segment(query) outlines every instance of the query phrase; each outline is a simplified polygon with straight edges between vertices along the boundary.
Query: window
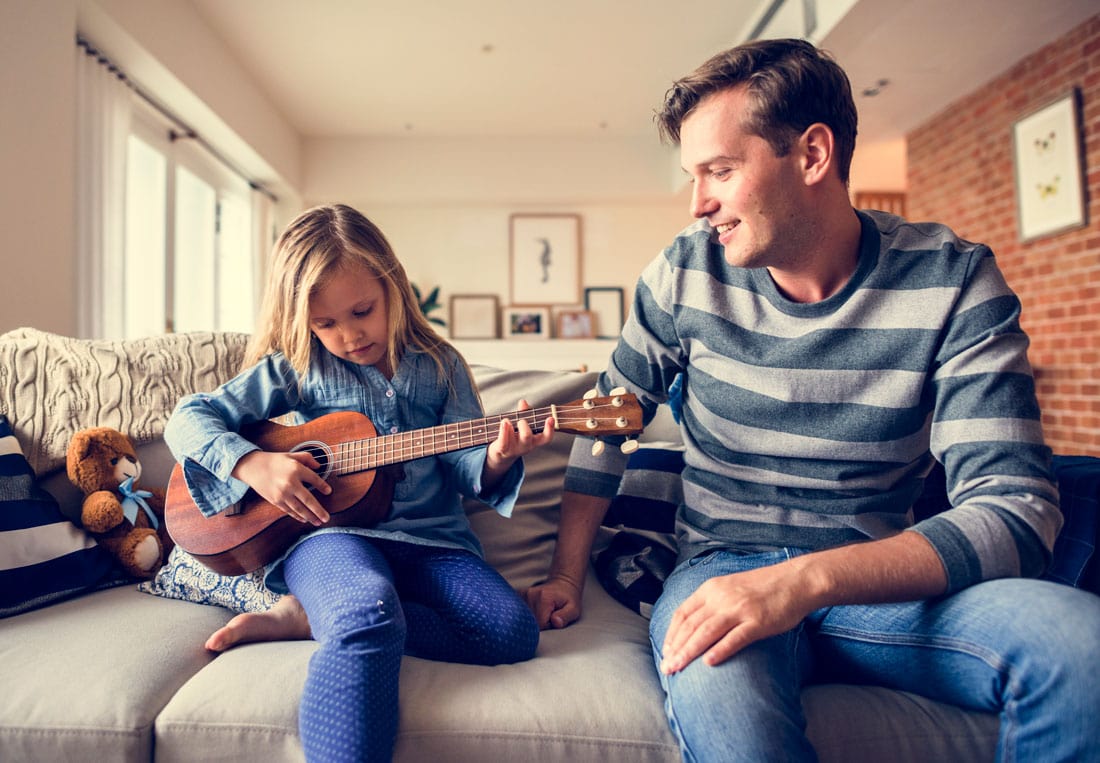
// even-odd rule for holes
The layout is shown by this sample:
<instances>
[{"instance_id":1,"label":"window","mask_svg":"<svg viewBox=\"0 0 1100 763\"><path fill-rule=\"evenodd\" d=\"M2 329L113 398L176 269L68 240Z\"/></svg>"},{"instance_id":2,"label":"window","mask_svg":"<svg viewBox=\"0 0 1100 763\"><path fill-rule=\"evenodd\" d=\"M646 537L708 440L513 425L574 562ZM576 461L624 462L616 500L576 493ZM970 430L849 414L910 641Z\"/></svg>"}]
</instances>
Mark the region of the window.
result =
<instances>
[{"instance_id":1,"label":"window","mask_svg":"<svg viewBox=\"0 0 1100 763\"><path fill-rule=\"evenodd\" d=\"M205 330L252 331L255 314L259 247L253 242L253 192L248 183L228 169L194 140L173 133L165 120L144 104L137 104L128 139L125 214L123 332L126 339L173 331L181 332Z\"/></svg>"}]
</instances>

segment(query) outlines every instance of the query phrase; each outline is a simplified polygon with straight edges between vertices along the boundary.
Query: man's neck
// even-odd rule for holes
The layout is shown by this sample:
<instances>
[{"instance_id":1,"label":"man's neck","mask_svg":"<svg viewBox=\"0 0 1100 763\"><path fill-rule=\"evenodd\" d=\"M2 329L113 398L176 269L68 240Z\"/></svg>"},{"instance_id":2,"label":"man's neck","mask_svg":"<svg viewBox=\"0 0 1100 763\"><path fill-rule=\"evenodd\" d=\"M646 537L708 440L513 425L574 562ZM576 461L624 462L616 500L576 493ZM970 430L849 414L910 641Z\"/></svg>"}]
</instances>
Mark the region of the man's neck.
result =
<instances>
[{"instance_id":1,"label":"man's neck","mask_svg":"<svg viewBox=\"0 0 1100 763\"><path fill-rule=\"evenodd\" d=\"M822 226L813 246L813 252L802 262L806 265L795 270L769 267L768 270L776 286L785 297L797 303L810 303L823 301L840 291L851 278L858 267L861 235L861 223L853 208L849 205L846 212L842 210L831 218L836 224Z\"/></svg>"}]
</instances>

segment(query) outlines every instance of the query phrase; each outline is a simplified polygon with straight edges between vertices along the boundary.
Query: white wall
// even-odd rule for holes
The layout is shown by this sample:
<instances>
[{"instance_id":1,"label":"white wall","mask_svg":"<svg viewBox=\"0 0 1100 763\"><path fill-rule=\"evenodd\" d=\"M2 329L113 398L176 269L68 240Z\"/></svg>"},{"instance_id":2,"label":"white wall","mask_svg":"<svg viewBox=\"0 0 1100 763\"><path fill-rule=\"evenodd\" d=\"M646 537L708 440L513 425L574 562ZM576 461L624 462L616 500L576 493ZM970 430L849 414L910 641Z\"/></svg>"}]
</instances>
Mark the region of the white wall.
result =
<instances>
[{"instance_id":1,"label":"white wall","mask_svg":"<svg viewBox=\"0 0 1100 763\"><path fill-rule=\"evenodd\" d=\"M509 216L514 213L573 213L581 216L582 286L617 286L623 288L628 306L640 270L690 221L682 180L670 171L676 152L660 145L656 137L630 142L608 140L515 138L366 140L338 139L307 141L305 196L312 204L340 201L354 206L380 225L415 283L427 290L439 285L445 302L453 294L497 294L503 307L509 303Z\"/></svg>"},{"instance_id":2,"label":"white wall","mask_svg":"<svg viewBox=\"0 0 1100 763\"><path fill-rule=\"evenodd\" d=\"M0 178L0 225L4 232L0 294L0 332L26 325L65 334L76 332L74 239L75 33L86 32L137 80L149 85L208 139L260 179L270 183L282 199L277 218L285 220L309 203L340 201L358 206L384 229L416 282L427 288L440 284L444 293L497 293L505 305L508 300L508 216L515 212L570 212L582 216L583 285L623 287L629 300L638 272L690 221L675 150L659 147L656 137L621 143L604 140L477 139L301 140L187 2L171 0L1 0L0 5ZM859 147L853 167L853 189L888 190L905 188L904 144Z\"/></svg>"},{"instance_id":3,"label":"white wall","mask_svg":"<svg viewBox=\"0 0 1100 763\"><path fill-rule=\"evenodd\" d=\"M0 332L25 325L60 333L72 333L76 326L74 241L71 224L74 216L74 77L76 53L73 37L76 15L75 0L3 0L0 10L0 222L3 240L0 246Z\"/></svg>"},{"instance_id":4,"label":"white wall","mask_svg":"<svg viewBox=\"0 0 1100 763\"><path fill-rule=\"evenodd\" d=\"M509 274L509 215L516 212L563 212L581 215L582 282L584 286L622 286L628 309L634 285L642 269L670 242L675 234L690 222L685 201L675 197L664 203L625 203L554 205L443 205L431 207L382 204L350 198L345 201L364 212L383 230L412 280L425 290L440 286L445 305L451 294L498 294L502 306L508 304Z\"/></svg>"},{"instance_id":5,"label":"white wall","mask_svg":"<svg viewBox=\"0 0 1100 763\"><path fill-rule=\"evenodd\" d=\"M422 205L478 202L483 203L538 204L620 201L667 201L678 185L670 167L679 163L677 152L660 143L655 130L651 137L630 139L594 138L522 138L518 137L434 138L310 139L305 146L306 175L302 194L308 198L348 198L385 203Z\"/></svg>"}]
</instances>

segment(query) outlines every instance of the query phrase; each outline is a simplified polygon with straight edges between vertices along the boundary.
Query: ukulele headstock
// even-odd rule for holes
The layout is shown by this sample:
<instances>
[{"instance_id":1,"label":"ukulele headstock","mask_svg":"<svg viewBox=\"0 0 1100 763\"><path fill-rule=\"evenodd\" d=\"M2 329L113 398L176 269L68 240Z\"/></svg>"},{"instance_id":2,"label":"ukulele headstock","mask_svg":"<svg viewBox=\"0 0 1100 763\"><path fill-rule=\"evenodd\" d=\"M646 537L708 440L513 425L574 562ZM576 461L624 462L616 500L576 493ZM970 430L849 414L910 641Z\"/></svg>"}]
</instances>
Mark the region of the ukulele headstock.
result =
<instances>
[{"instance_id":1,"label":"ukulele headstock","mask_svg":"<svg viewBox=\"0 0 1100 763\"><path fill-rule=\"evenodd\" d=\"M595 437L614 435L631 436L643 432L642 412L635 395L616 388L609 396L598 397L590 393L583 398L562 405L552 406L556 429L564 432Z\"/></svg>"}]
</instances>

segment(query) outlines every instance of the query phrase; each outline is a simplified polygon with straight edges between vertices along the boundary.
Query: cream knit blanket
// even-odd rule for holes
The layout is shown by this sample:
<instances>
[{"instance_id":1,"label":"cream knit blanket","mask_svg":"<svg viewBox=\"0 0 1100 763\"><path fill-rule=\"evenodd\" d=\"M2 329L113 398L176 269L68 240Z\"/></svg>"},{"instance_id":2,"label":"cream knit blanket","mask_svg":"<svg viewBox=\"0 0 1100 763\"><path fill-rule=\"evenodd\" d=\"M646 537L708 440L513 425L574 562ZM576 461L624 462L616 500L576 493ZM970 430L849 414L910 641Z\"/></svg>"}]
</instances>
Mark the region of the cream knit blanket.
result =
<instances>
[{"instance_id":1,"label":"cream knit blanket","mask_svg":"<svg viewBox=\"0 0 1100 763\"><path fill-rule=\"evenodd\" d=\"M64 465L67 446L75 431L94 426L110 426L126 434L138 445L161 437L166 422L179 398L187 393L211 390L235 375L240 368L248 338L246 334L201 332L165 335L127 341L81 340L23 327L0 335L0 412L8 417L35 474L42 475Z\"/></svg>"}]
</instances>

